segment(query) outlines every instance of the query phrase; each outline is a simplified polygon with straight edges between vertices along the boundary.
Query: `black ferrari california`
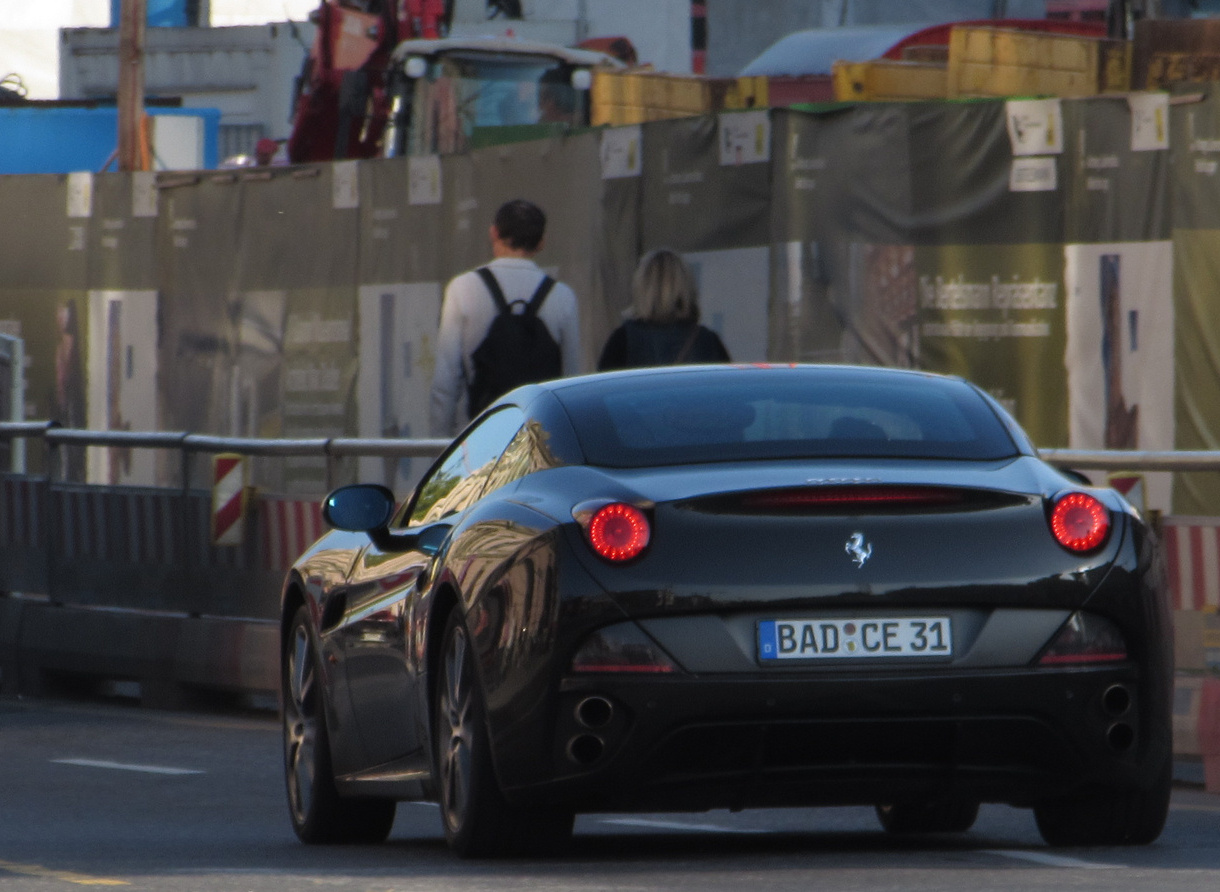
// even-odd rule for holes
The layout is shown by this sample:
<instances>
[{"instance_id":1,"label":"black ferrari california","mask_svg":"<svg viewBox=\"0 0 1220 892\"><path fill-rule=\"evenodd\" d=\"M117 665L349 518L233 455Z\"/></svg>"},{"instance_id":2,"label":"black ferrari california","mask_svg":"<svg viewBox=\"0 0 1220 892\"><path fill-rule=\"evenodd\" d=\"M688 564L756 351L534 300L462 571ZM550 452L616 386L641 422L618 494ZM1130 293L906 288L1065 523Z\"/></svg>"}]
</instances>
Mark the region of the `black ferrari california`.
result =
<instances>
[{"instance_id":1,"label":"black ferrari california","mask_svg":"<svg viewBox=\"0 0 1220 892\"><path fill-rule=\"evenodd\" d=\"M452 850L465 857L552 849L570 835L575 813L869 804L887 832L964 832L985 802L1032 808L1042 837L1051 845L1146 844L1159 837L1171 788L1171 642L1160 552L1149 526L1120 495L1046 464L1009 414L981 389L959 378L880 368L742 365L639 370L573 378L519 388L482 413L445 451L402 505L382 485L346 485L327 496L322 513L332 528L295 563L282 590L282 714L287 793L294 830L305 843L385 840L399 800L435 800Z\"/></svg>"}]
</instances>

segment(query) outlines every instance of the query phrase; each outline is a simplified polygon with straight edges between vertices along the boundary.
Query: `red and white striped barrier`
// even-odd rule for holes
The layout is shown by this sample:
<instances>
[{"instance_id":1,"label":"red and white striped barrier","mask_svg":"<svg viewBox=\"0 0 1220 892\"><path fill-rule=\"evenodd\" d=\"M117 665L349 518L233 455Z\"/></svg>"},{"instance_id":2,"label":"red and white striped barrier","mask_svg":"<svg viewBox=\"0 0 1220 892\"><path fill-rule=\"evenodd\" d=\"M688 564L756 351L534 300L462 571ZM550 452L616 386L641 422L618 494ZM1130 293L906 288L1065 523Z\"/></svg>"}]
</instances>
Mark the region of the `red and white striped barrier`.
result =
<instances>
[{"instance_id":1,"label":"red and white striped barrier","mask_svg":"<svg viewBox=\"0 0 1220 892\"><path fill-rule=\"evenodd\" d=\"M246 464L243 456L232 453L221 453L213 457L213 479L211 513L212 544L216 546L239 546L244 542L246 509L248 491L245 485Z\"/></svg>"},{"instance_id":2,"label":"red and white striped barrier","mask_svg":"<svg viewBox=\"0 0 1220 892\"><path fill-rule=\"evenodd\" d=\"M253 546L255 554L247 555L244 549L218 547L214 539L186 543L182 497L176 491L117 492L100 489L53 490L50 512L56 519L56 551L66 560L113 560L154 565L181 563L184 545L195 561L238 568L251 565L274 571L286 570L301 553L326 531L318 502L261 497ZM41 508L40 482L5 478L0 505L0 549L30 550L45 547L48 521ZM215 523L217 513L207 503L192 499L188 509L204 524Z\"/></svg>"},{"instance_id":3,"label":"red and white striped barrier","mask_svg":"<svg viewBox=\"0 0 1220 892\"><path fill-rule=\"evenodd\" d=\"M325 532L325 525L321 517L320 504L316 501L301 501L268 499L261 502L261 516L262 553L265 559L265 568L273 570L286 570L300 554Z\"/></svg>"},{"instance_id":4,"label":"red and white striped barrier","mask_svg":"<svg viewBox=\"0 0 1220 892\"><path fill-rule=\"evenodd\" d=\"M1172 606L1177 610L1220 611L1220 523L1214 518L1166 517L1163 522L1162 533Z\"/></svg>"}]
</instances>

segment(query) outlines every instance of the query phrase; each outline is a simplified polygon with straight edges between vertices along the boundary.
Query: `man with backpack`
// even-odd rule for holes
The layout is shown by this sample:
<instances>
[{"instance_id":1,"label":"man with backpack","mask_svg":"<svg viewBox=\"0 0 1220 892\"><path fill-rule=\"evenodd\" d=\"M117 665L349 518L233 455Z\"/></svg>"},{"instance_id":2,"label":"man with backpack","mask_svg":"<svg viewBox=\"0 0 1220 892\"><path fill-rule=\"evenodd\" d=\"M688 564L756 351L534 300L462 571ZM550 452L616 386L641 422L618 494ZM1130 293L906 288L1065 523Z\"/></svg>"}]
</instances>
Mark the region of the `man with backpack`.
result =
<instances>
[{"instance_id":1,"label":"man with backpack","mask_svg":"<svg viewBox=\"0 0 1220 892\"><path fill-rule=\"evenodd\" d=\"M486 265L459 275L448 283L443 298L430 403L430 426L432 437L450 437L491 402L518 385L580 373L579 319L575 294L570 287L547 276L532 259L542 248L547 217L539 207L519 198L501 205L489 230L493 260Z\"/></svg>"}]
</instances>

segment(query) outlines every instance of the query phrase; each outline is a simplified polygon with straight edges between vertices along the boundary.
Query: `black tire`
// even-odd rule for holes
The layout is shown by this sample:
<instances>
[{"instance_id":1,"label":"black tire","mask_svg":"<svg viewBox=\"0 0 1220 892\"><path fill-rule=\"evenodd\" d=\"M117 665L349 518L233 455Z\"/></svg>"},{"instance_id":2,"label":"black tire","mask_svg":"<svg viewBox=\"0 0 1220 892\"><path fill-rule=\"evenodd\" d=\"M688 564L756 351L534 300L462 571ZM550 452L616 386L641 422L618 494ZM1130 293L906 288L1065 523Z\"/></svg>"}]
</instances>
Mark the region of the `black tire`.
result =
<instances>
[{"instance_id":1,"label":"black tire","mask_svg":"<svg viewBox=\"0 0 1220 892\"><path fill-rule=\"evenodd\" d=\"M950 798L929 801L882 804L875 806L878 819L886 831L893 834L932 833L965 833L975 824L979 809L979 802Z\"/></svg>"},{"instance_id":2,"label":"black tire","mask_svg":"<svg viewBox=\"0 0 1220 892\"><path fill-rule=\"evenodd\" d=\"M1045 801L1034 806L1034 813L1039 832L1048 845L1058 847L1078 846L1149 845L1160 836L1167 818L1172 787L1172 764L1167 760L1165 766L1159 770L1154 784L1148 790L1135 790Z\"/></svg>"},{"instance_id":3,"label":"black tire","mask_svg":"<svg viewBox=\"0 0 1220 892\"><path fill-rule=\"evenodd\" d=\"M281 676L283 711L282 721L286 784L290 814L295 834L306 844L356 843L382 843L388 837L395 817L396 801L388 799L346 799L340 796L335 787L322 700L320 659L309 624L306 608L302 605L295 615L284 645Z\"/></svg>"},{"instance_id":4,"label":"black tire","mask_svg":"<svg viewBox=\"0 0 1220 892\"><path fill-rule=\"evenodd\" d=\"M461 858L499 857L529 854L548 854L559 850L570 837L575 814L559 809L520 808L509 805L502 794L493 768L483 695L475 671L472 643L458 610L451 612L445 630L437 683L435 727L439 804L445 836L451 850Z\"/></svg>"}]
</instances>

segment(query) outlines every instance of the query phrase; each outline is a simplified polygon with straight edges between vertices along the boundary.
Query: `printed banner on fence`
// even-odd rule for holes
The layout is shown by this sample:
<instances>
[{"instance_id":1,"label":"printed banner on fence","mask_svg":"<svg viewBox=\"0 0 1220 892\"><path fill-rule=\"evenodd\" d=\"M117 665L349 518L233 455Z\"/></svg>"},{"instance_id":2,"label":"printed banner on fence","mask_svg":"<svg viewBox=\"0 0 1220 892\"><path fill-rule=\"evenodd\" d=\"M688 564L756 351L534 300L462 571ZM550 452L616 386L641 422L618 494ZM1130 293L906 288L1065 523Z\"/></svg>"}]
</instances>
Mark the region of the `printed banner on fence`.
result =
<instances>
[{"instance_id":1,"label":"printed banner on fence","mask_svg":"<svg viewBox=\"0 0 1220 892\"><path fill-rule=\"evenodd\" d=\"M917 343L913 346L918 368L966 376L992 394L1011 411L1039 446L1048 447L1067 444L1065 349L1062 246L1053 244L956 246L918 248L915 253L918 320Z\"/></svg>"}]
</instances>

